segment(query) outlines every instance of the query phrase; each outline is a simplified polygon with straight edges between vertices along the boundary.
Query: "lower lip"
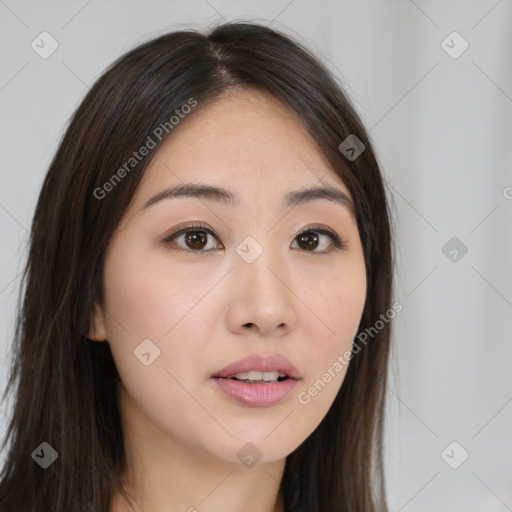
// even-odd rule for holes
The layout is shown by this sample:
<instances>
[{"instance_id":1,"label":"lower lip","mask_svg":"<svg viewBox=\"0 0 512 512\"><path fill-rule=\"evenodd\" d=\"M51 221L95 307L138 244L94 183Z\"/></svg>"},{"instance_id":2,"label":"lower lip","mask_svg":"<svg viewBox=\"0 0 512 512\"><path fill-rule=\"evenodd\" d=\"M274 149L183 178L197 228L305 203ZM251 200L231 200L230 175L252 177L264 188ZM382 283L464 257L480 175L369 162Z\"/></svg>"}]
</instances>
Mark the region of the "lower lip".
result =
<instances>
[{"instance_id":1,"label":"lower lip","mask_svg":"<svg viewBox=\"0 0 512 512\"><path fill-rule=\"evenodd\" d=\"M237 401L245 405L256 407L270 406L279 402L289 396L291 392L298 384L298 380L290 378L280 382L261 384L249 384L227 378L214 378L213 380L223 392Z\"/></svg>"}]
</instances>

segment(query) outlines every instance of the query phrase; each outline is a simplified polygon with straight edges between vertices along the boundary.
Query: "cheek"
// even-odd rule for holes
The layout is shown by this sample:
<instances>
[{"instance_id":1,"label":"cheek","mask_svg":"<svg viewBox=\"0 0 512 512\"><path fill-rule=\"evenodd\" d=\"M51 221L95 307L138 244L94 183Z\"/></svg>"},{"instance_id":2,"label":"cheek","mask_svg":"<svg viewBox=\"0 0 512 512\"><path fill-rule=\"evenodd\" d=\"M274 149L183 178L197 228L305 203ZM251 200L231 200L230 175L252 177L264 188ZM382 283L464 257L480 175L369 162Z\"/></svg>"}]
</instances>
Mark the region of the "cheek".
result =
<instances>
[{"instance_id":1,"label":"cheek","mask_svg":"<svg viewBox=\"0 0 512 512\"><path fill-rule=\"evenodd\" d=\"M308 305L320 321L316 322L319 339L323 339L323 343L317 345L319 350L328 355L343 349L347 350L351 345L356 334L363 311L366 297L366 278L364 270L360 266L352 267L352 271L340 272L336 279L326 280L315 294L308 293L310 301Z\"/></svg>"},{"instance_id":2,"label":"cheek","mask_svg":"<svg viewBox=\"0 0 512 512\"><path fill-rule=\"evenodd\" d=\"M173 425L177 428L186 422L190 414L198 423L204 411L194 407L194 402L182 386L190 388L191 376L196 372L198 355L202 354L208 338L207 333L211 329L209 318L216 319L214 314L208 315L201 299L212 285L195 277L193 283L189 274L158 262L156 258L146 263L133 258L113 258L106 265L105 298L108 339L114 359L127 394L125 398L131 407L141 408L152 421L161 425ZM149 353L149 365L145 365L141 358L143 353ZM177 407L182 413L177 421L174 411Z\"/></svg>"},{"instance_id":3,"label":"cheek","mask_svg":"<svg viewBox=\"0 0 512 512\"><path fill-rule=\"evenodd\" d=\"M106 325L109 343L115 360L121 372L140 365L134 354L144 340L150 339L160 352L156 361L170 370L184 375L194 364L193 354L200 350L208 338L207 333L216 317L215 312L205 309L205 295L212 286L212 276L203 275L203 271L195 272L193 276L178 265L172 265L164 258L143 258L142 251L138 253L132 248L130 257L120 258L121 253L130 254L128 250L113 252L105 265L105 291ZM199 315L201 322L197 321Z\"/></svg>"},{"instance_id":4,"label":"cheek","mask_svg":"<svg viewBox=\"0 0 512 512\"><path fill-rule=\"evenodd\" d=\"M117 248L106 262L105 269L106 307L111 315L107 315L107 321L114 332L118 331L119 323L135 339L147 337L161 340L173 328L199 298L201 290L192 284L189 276L180 269L161 258L151 257L142 250ZM120 253L129 254L123 258Z\"/></svg>"},{"instance_id":5,"label":"cheek","mask_svg":"<svg viewBox=\"0 0 512 512\"><path fill-rule=\"evenodd\" d=\"M309 345L305 362L306 371L304 380L297 396L298 403L302 410L309 429L314 429L327 413L341 387L350 363L349 354L358 329L366 298L366 277L363 264L347 266L339 272L331 274L337 278L325 280L315 293L308 293L308 304L312 313L310 325L311 329L308 335Z\"/></svg>"}]
</instances>

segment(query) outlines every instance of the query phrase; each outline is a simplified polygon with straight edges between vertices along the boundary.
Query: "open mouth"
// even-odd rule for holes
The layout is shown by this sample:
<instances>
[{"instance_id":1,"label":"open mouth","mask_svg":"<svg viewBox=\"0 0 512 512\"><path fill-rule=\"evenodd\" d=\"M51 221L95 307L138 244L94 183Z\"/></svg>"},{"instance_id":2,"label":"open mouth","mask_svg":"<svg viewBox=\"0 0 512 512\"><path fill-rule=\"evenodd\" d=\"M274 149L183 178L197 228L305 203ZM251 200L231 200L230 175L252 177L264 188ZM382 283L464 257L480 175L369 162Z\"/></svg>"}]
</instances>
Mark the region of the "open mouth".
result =
<instances>
[{"instance_id":1,"label":"open mouth","mask_svg":"<svg viewBox=\"0 0 512 512\"><path fill-rule=\"evenodd\" d=\"M293 390L298 384L300 379L294 378L283 372L277 371L263 372L251 371L222 376L216 376L213 380L220 390L233 399L246 406L257 407L271 406L289 397Z\"/></svg>"},{"instance_id":2,"label":"open mouth","mask_svg":"<svg viewBox=\"0 0 512 512\"><path fill-rule=\"evenodd\" d=\"M264 384L277 383L282 382L291 378L287 374L275 371L271 372L262 372L250 371L248 372L244 372L238 373L232 376L226 378L233 380L249 384Z\"/></svg>"}]
</instances>

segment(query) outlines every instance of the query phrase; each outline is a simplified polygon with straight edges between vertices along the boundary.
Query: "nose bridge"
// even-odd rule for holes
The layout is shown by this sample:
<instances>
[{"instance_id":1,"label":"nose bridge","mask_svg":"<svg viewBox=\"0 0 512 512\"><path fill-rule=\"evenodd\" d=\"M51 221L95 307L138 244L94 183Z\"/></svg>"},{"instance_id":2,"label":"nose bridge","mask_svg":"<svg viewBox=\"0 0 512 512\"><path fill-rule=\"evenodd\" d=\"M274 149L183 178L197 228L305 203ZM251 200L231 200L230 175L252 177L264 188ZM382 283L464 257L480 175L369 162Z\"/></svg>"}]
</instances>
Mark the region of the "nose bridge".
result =
<instances>
[{"instance_id":1,"label":"nose bridge","mask_svg":"<svg viewBox=\"0 0 512 512\"><path fill-rule=\"evenodd\" d=\"M286 283L289 281L285 258L280 252L279 247L270 247L271 236L260 236L258 242L255 237L249 236L237 246L234 264L234 278L236 285L236 293L233 299L238 304L236 308L241 315L237 320L243 324L256 324L262 331L269 332L273 329L283 324L290 328L295 318L293 302L293 294Z\"/></svg>"},{"instance_id":2,"label":"nose bridge","mask_svg":"<svg viewBox=\"0 0 512 512\"><path fill-rule=\"evenodd\" d=\"M278 248L272 248L269 241L271 237L268 235L262 243L258 242L254 237L250 236L237 246L236 270L241 279L244 279L269 291L276 292L284 292L280 289L284 286L275 274L280 272L284 273L284 267Z\"/></svg>"}]
</instances>

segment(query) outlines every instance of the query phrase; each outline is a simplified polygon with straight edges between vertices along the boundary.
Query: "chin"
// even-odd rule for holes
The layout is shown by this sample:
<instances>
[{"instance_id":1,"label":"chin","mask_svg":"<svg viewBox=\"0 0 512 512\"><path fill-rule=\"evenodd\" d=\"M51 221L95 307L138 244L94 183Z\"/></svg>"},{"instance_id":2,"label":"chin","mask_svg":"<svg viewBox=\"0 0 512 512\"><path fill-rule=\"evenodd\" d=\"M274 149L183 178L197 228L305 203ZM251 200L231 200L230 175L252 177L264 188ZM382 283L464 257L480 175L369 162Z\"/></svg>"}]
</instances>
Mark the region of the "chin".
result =
<instances>
[{"instance_id":1,"label":"chin","mask_svg":"<svg viewBox=\"0 0 512 512\"><path fill-rule=\"evenodd\" d=\"M235 436L225 441L222 445L216 445L212 450L217 457L229 463L242 464L249 468L256 464L260 465L265 464L273 463L284 459L299 446L300 442L294 443L290 443L290 437L285 435L286 444L280 435L272 439L266 438L271 430L267 430L266 433L255 433L255 435L249 435L242 437Z\"/></svg>"}]
</instances>

